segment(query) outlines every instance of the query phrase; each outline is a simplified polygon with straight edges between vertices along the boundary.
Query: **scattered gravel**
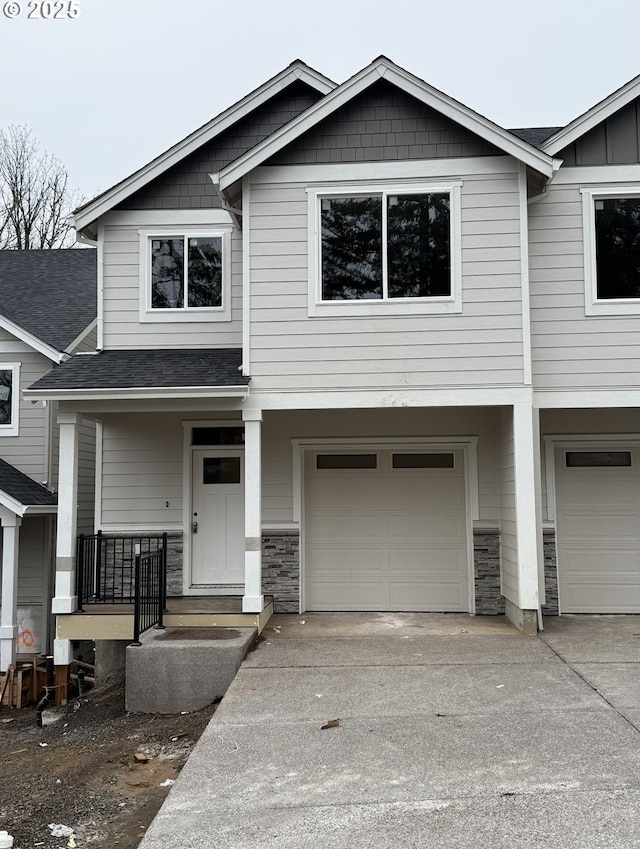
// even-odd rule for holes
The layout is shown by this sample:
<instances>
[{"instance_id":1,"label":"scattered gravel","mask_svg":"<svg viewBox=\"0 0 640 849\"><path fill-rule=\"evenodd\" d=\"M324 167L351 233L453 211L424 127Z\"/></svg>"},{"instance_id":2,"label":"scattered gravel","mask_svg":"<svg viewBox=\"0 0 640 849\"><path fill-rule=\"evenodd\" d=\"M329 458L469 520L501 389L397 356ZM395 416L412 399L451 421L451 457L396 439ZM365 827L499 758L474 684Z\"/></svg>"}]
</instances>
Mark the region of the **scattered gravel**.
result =
<instances>
[{"instance_id":1,"label":"scattered gravel","mask_svg":"<svg viewBox=\"0 0 640 849\"><path fill-rule=\"evenodd\" d=\"M62 849L74 843L78 847L132 849L137 846L170 789L167 779L175 779L214 712L215 705L190 714L173 716L125 713L123 689L118 686L107 691L101 690L44 714L51 723L42 728L37 727L34 707L16 711L0 707L0 830L5 830L14 836L14 849ZM64 825L73 828L74 837L53 837L49 824ZM133 755L141 752L148 757L148 763L135 763Z\"/></svg>"}]
</instances>

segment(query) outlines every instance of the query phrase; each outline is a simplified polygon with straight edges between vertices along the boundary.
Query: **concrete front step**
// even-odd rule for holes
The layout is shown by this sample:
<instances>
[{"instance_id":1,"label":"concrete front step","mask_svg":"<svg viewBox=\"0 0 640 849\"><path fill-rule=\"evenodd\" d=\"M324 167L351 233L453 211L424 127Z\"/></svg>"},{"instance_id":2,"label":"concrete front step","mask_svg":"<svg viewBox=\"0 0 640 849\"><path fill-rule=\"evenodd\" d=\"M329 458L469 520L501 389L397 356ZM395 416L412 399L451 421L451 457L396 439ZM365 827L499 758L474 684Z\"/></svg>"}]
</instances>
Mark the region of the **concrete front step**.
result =
<instances>
[{"instance_id":1,"label":"concrete front step","mask_svg":"<svg viewBox=\"0 0 640 849\"><path fill-rule=\"evenodd\" d=\"M163 630L151 629L141 636L139 646L129 645L126 649L126 711L133 712L170 714L198 710L223 696L234 678L246 654L257 635L257 627L220 628L190 627L169 627Z\"/></svg>"}]
</instances>

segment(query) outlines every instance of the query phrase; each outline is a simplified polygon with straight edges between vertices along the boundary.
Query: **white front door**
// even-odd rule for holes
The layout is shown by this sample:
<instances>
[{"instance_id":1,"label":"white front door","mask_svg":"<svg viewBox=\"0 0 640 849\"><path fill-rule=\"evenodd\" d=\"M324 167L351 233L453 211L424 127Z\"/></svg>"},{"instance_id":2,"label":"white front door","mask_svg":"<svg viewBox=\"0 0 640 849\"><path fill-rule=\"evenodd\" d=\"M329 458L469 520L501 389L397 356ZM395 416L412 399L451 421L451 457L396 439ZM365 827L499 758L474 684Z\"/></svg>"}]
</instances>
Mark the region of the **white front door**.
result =
<instances>
[{"instance_id":1,"label":"white front door","mask_svg":"<svg viewBox=\"0 0 640 849\"><path fill-rule=\"evenodd\" d=\"M244 449L235 446L227 448L193 449L192 464L191 568L191 587L194 591L227 592L242 591L244 584Z\"/></svg>"},{"instance_id":2,"label":"white front door","mask_svg":"<svg viewBox=\"0 0 640 849\"><path fill-rule=\"evenodd\" d=\"M560 610L564 613L640 613L640 450L625 446L603 449L557 448L556 455L557 547Z\"/></svg>"}]
</instances>

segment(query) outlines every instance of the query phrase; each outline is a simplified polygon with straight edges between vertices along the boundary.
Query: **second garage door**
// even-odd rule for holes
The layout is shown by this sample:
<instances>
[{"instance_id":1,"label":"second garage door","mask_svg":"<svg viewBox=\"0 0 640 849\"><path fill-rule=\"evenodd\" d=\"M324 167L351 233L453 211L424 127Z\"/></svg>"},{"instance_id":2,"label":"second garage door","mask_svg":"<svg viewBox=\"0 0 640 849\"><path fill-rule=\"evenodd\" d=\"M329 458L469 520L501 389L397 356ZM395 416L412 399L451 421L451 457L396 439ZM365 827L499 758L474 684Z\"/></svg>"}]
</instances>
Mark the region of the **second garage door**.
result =
<instances>
[{"instance_id":1,"label":"second garage door","mask_svg":"<svg viewBox=\"0 0 640 849\"><path fill-rule=\"evenodd\" d=\"M404 451L384 449L353 452L308 452L305 479L305 610L325 611L465 611L469 609L468 576L468 545L463 451Z\"/></svg>"}]
</instances>

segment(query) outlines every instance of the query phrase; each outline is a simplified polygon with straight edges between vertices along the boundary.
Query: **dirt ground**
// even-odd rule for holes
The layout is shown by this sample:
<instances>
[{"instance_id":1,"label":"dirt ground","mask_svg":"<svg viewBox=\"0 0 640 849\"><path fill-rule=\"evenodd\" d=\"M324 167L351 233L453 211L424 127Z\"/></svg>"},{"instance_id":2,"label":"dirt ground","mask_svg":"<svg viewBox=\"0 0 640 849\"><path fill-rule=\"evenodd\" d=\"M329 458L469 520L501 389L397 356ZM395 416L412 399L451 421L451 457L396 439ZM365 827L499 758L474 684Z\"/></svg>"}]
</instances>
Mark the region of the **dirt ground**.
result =
<instances>
[{"instance_id":1,"label":"dirt ground","mask_svg":"<svg viewBox=\"0 0 640 849\"><path fill-rule=\"evenodd\" d=\"M169 786L160 786L168 779L175 779L215 710L215 705L187 715L168 716L125 713L123 688L117 686L91 693L47 714L56 718L55 722L42 728L37 727L35 706L20 710L0 708L0 830L7 830L14 838L14 849L81 847L132 849L136 847L169 791ZM73 829L74 838L53 836L48 824L62 824ZM147 755L148 763L137 763L133 758L138 752Z\"/></svg>"}]
</instances>

